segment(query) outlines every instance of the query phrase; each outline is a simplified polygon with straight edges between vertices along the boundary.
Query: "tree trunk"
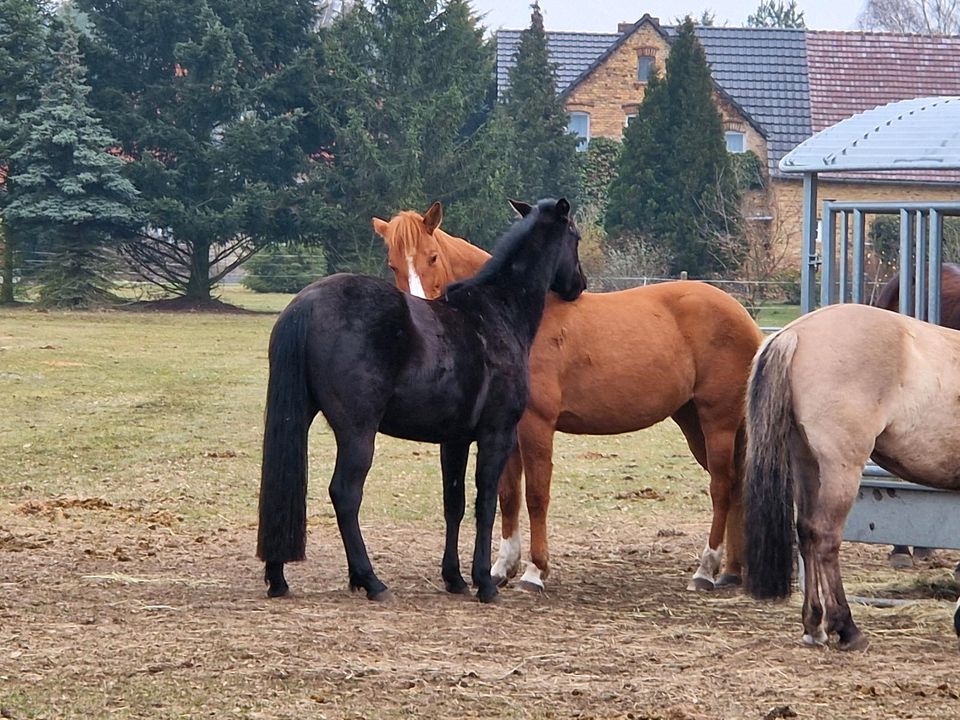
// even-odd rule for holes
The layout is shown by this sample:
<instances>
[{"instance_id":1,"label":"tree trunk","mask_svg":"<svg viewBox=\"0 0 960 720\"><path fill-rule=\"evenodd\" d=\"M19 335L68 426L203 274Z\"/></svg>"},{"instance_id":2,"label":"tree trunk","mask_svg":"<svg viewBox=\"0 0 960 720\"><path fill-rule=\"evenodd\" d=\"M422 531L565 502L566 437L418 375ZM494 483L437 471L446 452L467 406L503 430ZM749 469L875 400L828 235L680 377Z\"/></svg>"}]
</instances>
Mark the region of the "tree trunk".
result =
<instances>
[{"instance_id":1,"label":"tree trunk","mask_svg":"<svg viewBox=\"0 0 960 720\"><path fill-rule=\"evenodd\" d=\"M211 299L210 265L210 247L208 242L194 241L191 245L190 268L190 275L186 287L186 298L198 301L207 301Z\"/></svg>"},{"instance_id":2,"label":"tree trunk","mask_svg":"<svg viewBox=\"0 0 960 720\"><path fill-rule=\"evenodd\" d=\"M0 222L0 241L3 245L2 266L0 270L2 273L2 286L0 286L0 304L10 304L14 303L14 289L13 285L14 279L14 252L13 243L5 226Z\"/></svg>"}]
</instances>

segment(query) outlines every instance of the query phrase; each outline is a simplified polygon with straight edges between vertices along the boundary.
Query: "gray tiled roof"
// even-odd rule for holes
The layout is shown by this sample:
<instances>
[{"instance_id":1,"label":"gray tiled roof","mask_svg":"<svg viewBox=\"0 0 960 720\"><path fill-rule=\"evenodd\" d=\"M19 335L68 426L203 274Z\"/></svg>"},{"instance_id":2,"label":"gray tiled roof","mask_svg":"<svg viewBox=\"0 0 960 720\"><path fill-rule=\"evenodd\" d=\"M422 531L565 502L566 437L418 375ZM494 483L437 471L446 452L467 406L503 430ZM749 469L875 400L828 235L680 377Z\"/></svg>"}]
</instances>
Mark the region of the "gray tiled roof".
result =
<instances>
[{"instance_id":1,"label":"gray tiled roof","mask_svg":"<svg viewBox=\"0 0 960 720\"><path fill-rule=\"evenodd\" d=\"M810 102L807 72L805 31L801 29L770 29L698 27L697 34L703 46L715 81L739 104L744 108L766 133L768 140L769 168L777 173L779 159L811 135Z\"/></svg>"},{"instance_id":2,"label":"gray tiled roof","mask_svg":"<svg viewBox=\"0 0 960 720\"><path fill-rule=\"evenodd\" d=\"M575 80L601 55L619 38L618 33L605 33L547 32L548 49L552 61L557 64L557 91L562 92ZM497 34L497 82L498 96L502 94L509 84L508 71L514 64L514 58L519 47L522 30L499 30Z\"/></svg>"},{"instance_id":3,"label":"gray tiled roof","mask_svg":"<svg viewBox=\"0 0 960 720\"><path fill-rule=\"evenodd\" d=\"M768 138L769 164L772 172L777 172L779 159L811 134L810 105L806 65L805 32L801 29L768 29L709 27L699 26L697 31L716 82L749 116ZM557 91L563 92L598 60L621 36L615 33L603 34L563 32L547 32L547 41L551 58L557 65ZM521 31L503 29L497 33L497 72L498 92L502 93L508 83L508 72L519 44ZM662 27L667 36L675 36L676 28Z\"/></svg>"}]
</instances>

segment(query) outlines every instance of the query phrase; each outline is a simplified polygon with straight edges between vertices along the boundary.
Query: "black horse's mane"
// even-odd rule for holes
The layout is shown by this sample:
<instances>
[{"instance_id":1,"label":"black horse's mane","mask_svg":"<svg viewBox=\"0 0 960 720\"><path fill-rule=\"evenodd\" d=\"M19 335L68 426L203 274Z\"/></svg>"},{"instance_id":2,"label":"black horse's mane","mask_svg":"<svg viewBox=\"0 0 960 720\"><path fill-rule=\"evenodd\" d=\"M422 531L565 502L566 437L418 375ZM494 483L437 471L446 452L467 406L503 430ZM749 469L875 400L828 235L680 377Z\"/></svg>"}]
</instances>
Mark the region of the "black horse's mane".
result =
<instances>
[{"instance_id":1,"label":"black horse's mane","mask_svg":"<svg viewBox=\"0 0 960 720\"><path fill-rule=\"evenodd\" d=\"M448 297L471 287L487 284L494 278L501 274L502 268L512 260L516 254L522 250L545 205L557 202L553 200L542 200L534 206L526 216L516 221L501 235L496 244L491 257L474 276L451 284L447 288L445 295Z\"/></svg>"}]
</instances>

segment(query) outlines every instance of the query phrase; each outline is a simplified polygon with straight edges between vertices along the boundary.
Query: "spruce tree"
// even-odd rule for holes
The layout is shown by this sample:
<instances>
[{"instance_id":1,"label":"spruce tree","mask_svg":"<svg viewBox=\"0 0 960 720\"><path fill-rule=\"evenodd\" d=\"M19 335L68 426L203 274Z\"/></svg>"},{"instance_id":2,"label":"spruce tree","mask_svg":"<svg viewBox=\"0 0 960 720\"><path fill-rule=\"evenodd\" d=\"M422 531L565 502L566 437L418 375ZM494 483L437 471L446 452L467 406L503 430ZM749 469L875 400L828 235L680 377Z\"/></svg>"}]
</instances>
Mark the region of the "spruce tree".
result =
<instances>
[{"instance_id":1,"label":"spruce tree","mask_svg":"<svg viewBox=\"0 0 960 720\"><path fill-rule=\"evenodd\" d=\"M162 0L146 3L135 0L76 0L94 27L87 56L94 90L91 98L133 161L127 171L141 192L151 231L142 241L125 245L125 253L145 278L173 293L201 302L209 299L214 285L262 246L304 238L312 226L309 184L300 182L309 171L308 157L331 139L325 132L325 112L312 112L323 105L323 75L317 58L316 7L311 0Z\"/></svg>"},{"instance_id":2,"label":"spruce tree","mask_svg":"<svg viewBox=\"0 0 960 720\"><path fill-rule=\"evenodd\" d=\"M564 196L572 200L578 195L577 138L566 130L568 122L562 99L558 97L556 85L556 65L550 61L542 14L538 2L533 2L530 27L523 31L513 66L509 73L509 87L505 93L503 108L511 134L511 160L514 170L509 190L514 196L530 200Z\"/></svg>"},{"instance_id":3,"label":"spruce tree","mask_svg":"<svg viewBox=\"0 0 960 720\"><path fill-rule=\"evenodd\" d=\"M13 157L14 169L8 179L15 196L5 211L16 227L42 232L48 237L50 252L38 276L40 300L45 304L73 308L94 306L112 299L108 247L139 228L140 216L135 208L137 193L131 182L122 175L123 160L110 152L118 145L91 110L85 98L89 92L78 48L78 36L73 28L68 27L60 50L55 53L57 63L51 80L44 86L39 107L23 116L26 131Z\"/></svg>"},{"instance_id":4,"label":"spruce tree","mask_svg":"<svg viewBox=\"0 0 960 720\"><path fill-rule=\"evenodd\" d=\"M671 256L671 272L687 271L695 277L735 269L741 253L740 196L725 147L721 119L713 100L714 88L702 46L696 38L693 22L688 18L680 27L666 63L666 77L652 76L636 120L626 129L618 176L612 184L605 220L606 231L612 238L638 236L665 247Z\"/></svg>"},{"instance_id":5,"label":"spruce tree","mask_svg":"<svg viewBox=\"0 0 960 720\"><path fill-rule=\"evenodd\" d=\"M0 182L0 217L0 244L2 251L0 258L0 303L14 303L14 277L22 238L18 236L17 229L10 224L5 208L15 198L11 186L5 180L9 174L16 171L16 166L11 157L15 150L18 138L24 127L23 116L35 107L39 100L45 66L48 61L47 36L49 18L38 0L0 0Z\"/></svg>"},{"instance_id":6,"label":"spruce tree","mask_svg":"<svg viewBox=\"0 0 960 720\"><path fill-rule=\"evenodd\" d=\"M805 28L804 12L798 9L797 0L760 0L756 13L748 16L747 27L766 28Z\"/></svg>"},{"instance_id":7,"label":"spruce tree","mask_svg":"<svg viewBox=\"0 0 960 720\"><path fill-rule=\"evenodd\" d=\"M334 111L337 130L328 165L322 168L317 187L327 206L341 213L337 232L328 234L327 259L334 268L379 272L383 268L382 243L370 233L369 220L372 216L389 216L403 209L423 210L438 199L444 206L444 227L481 244L490 243L511 218L503 185L506 151L495 143L497 128L487 122L493 95L493 47L483 39L483 30L466 0L377 0L367 5L358 5L332 26L326 54L340 86L340 101Z\"/></svg>"}]
</instances>

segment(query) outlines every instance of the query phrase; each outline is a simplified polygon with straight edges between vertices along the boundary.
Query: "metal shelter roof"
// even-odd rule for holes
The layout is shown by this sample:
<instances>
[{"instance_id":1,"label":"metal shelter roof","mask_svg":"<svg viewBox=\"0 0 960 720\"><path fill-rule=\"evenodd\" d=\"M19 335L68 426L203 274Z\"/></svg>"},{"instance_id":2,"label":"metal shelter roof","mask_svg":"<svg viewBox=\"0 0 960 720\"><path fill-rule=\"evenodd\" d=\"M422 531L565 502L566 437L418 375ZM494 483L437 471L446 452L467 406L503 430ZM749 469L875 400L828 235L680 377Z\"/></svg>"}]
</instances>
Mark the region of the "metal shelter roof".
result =
<instances>
[{"instance_id":1,"label":"metal shelter roof","mask_svg":"<svg viewBox=\"0 0 960 720\"><path fill-rule=\"evenodd\" d=\"M780 171L787 173L808 173L853 171L914 170L960 170L960 96L917 98L895 102L852 116L814 135L789 152L779 163Z\"/></svg>"}]
</instances>

